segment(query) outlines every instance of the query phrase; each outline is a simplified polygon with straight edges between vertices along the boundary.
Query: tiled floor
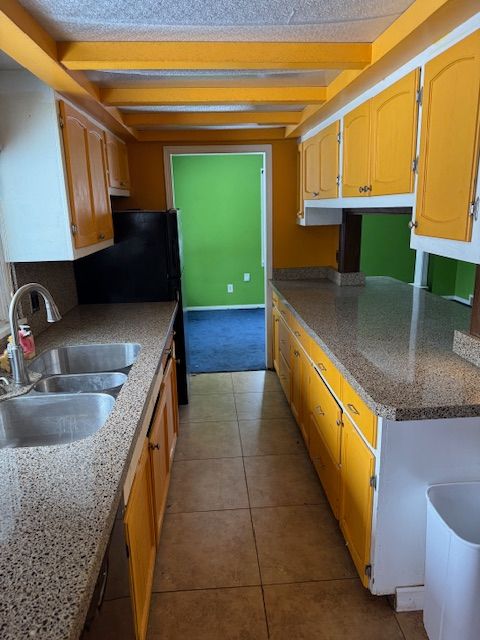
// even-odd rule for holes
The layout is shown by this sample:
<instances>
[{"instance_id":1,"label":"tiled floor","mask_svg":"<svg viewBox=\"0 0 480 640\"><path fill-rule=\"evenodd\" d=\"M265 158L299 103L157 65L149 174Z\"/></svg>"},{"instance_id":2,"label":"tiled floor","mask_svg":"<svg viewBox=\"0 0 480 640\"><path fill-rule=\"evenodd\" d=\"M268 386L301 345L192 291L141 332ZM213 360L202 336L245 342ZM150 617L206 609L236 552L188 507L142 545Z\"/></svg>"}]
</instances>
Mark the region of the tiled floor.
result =
<instances>
[{"instance_id":1,"label":"tiled floor","mask_svg":"<svg viewBox=\"0 0 480 640\"><path fill-rule=\"evenodd\" d=\"M148 636L149 640L386 640L426 640L420 614L395 614L385 599L373 596L361 586L342 537L325 498L275 374L268 372L243 372L199 375L191 378L191 398L189 406L180 410L181 423L155 574Z\"/></svg>"}]
</instances>

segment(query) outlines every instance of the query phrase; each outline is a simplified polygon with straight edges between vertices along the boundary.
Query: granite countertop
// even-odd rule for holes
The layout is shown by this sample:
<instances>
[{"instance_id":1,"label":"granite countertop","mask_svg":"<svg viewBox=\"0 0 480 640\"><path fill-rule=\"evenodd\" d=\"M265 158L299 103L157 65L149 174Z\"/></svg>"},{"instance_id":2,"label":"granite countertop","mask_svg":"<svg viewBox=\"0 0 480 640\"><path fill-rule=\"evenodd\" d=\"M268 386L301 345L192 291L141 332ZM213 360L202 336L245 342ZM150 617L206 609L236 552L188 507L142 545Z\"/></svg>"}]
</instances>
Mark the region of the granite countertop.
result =
<instances>
[{"instance_id":1,"label":"granite countertop","mask_svg":"<svg viewBox=\"0 0 480 640\"><path fill-rule=\"evenodd\" d=\"M347 380L377 415L393 420L412 420L480 416L480 389L478 368L452 352L454 329L467 330L471 310L467 307L393 279L385 277L369 277L365 286L339 287L325 280L310 281L273 281L272 286L312 337L316 340Z\"/></svg>"},{"instance_id":2,"label":"granite countertop","mask_svg":"<svg viewBox=\"0 0 480 640\"><path fill-rule=\"evenodd\" d=\"M141 350L105 424L96 434L78 442L65 445L0 450L0 637L4 640L71 640L79 637L114 519L131 457L141 429L143 410L156 377L167 336L171 329L176 309L176 302L78 306L37 338L37 352L61 345L115 342L136 342L141 344Z\"/></svg>"}]
</instances>

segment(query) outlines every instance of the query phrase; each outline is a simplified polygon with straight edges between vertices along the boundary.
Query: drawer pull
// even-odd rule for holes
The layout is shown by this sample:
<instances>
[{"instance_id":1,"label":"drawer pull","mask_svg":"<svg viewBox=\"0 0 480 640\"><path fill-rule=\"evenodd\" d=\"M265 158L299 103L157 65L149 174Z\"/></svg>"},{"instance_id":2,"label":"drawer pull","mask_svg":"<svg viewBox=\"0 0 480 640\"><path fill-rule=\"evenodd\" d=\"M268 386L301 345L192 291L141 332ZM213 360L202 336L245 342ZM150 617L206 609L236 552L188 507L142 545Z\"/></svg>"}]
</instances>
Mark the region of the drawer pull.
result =
<instances>
[{"instance_id":1,"label":"drawer pull","mask_svg":"<svg viewBox=\"0 0 480 640\"><path fill-rule=\"evenodd\" d=\"M158 444L149 443L149 449L153 450L156 449L160 449L160 445L157 443Z\"/></svg>"},{"instance_id":2,"label":"drawer pull","mask_svg":"<svg viewBox=\"0 0 480 640\"><path fill-rule=\"evenodd\" d=\"M348 408L356 415L360 415L360 413L353 404L349 403L348 405L347 403L347 408Z\"/></svg>"},{"instance_id":3,"label":"drawer pull","mask_svg":"<svg viewBox=\"0 0 480 640\"><path fill-rule=\"evenodd\" d=\"M317 415L321 415L324 416L325 414L320 405L319 405L315 407L315 412Z\"/></svg>"},{"instance_id":4,"label":"drawer pull","mask_svg":"<svg viewBox=\"0 0 480 640\"><path fill-rule=\"evenodd\" d=\"M294 353L295 357L299 357L300 355L297 349L296 351L295 349Z\"/></svg>"},{"instance_id":5,"label":"drawer pull","mask_svg":"<svg viewBox=\"0 0 480 640\"><path fill-rule=\"evenodd\" d=\"M294 335L297 337L300 337L301 336L300 332L296 331L294 331Z\"/></svg>"},{"instance_id":6,"label":"drawer pull","mask_svg":"<svg viewBox=\"0 0 480 640\"><path fill-rule=\"evenodd\" d=\"M342 426L343 424L341 420L339 419L336 420L336 425L338 426Z\"/></svg>"},{"instance_id":7,"label":"drawer pull","mask_svg":"<svg viewBox=\"0 0 480 640\"><path fill-rule=\"evenodd\" d=\"M318 365L317 366L319 370L325 372L326 370L326 368L324 364L320 362L316 364Z\"/></svg>"}]
</instances>

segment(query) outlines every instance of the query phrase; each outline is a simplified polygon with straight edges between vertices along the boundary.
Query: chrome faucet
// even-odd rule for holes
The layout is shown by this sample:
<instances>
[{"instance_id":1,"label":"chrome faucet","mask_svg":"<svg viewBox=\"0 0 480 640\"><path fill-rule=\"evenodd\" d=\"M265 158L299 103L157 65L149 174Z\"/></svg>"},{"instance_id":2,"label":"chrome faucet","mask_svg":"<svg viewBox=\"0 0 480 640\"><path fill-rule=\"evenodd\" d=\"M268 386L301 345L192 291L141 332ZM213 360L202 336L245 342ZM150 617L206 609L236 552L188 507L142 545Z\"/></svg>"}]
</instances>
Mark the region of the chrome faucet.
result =
<instances>
[{"instance_id":1,"label":"chrome faucet","mask_svg":"<svg viewBox=\"0 0 480 640\"><path fill-rule=\"evenodd\" d=\"M61 316L55 303L49 291L42 285L38 283L29 283L19 288L15 293L10 303L9 310L9 316L10 330L12 338L12 343L8 345L8 353L11 365L12 374L14 383L21 385L29 384L30 380L25 364L23 350L19 342L18 310L19 303L23 295L32 292L37 292L42 296L45 302L47 317L47 321L51 323L59 321Z\"/></svg>"}]
</instances>

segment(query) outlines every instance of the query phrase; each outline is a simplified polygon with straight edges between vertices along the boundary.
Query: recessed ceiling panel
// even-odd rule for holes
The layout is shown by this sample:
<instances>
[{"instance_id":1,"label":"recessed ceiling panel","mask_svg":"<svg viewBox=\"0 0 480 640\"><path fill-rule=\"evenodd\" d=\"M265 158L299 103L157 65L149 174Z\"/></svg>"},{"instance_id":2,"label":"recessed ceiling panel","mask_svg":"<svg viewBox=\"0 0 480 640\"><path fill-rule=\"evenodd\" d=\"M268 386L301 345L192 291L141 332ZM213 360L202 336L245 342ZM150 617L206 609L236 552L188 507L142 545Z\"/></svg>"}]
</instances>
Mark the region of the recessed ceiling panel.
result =
<instances>
[{"instance_id":1,"label":"recessed ceiling panel","mask_svg":"<svg viewBox=\"0 0 480 640\"><path fill-rule=\"evenodd\" d=\"M251 87L306 86L327 86L340 72L336 70L302 71L220 71L216 70L208 71L183 71L143 70L141 71L87 71L86 74L89 79L103 87L146 87L150 86L195 87L207 86L214 87L229 87L236 86Z\"/></svg>"},{"instance_id":2,"label":"recessed ceiling panel","mask_svg":"<svg viewBox=\"0 0 480 640\"><path fill-rule=\"evenodd\" d=\"M141 112L196 112L200 113L209 112L282 112L288 111L295 112L300 112L305 108L306 104L234 104L212 105L211 104L197 105L189 104L191 105L171 105L119 107L120 111L128 113L140 111Z\"/></svg>"},{"instance_id":3,"label":"recessed ceiling panel","mask_svg":"<svg viewBox=\"0 0 480 640\"><path fill-rule=\"evenodd\" d=\"M75 0L21 0L21 4L38 20L55 39L99 41L112 40L174 40L283 41L371 42L391 24L414 0L207 0L203 1L181 0Z\"/></svg>"}]
</instances>

